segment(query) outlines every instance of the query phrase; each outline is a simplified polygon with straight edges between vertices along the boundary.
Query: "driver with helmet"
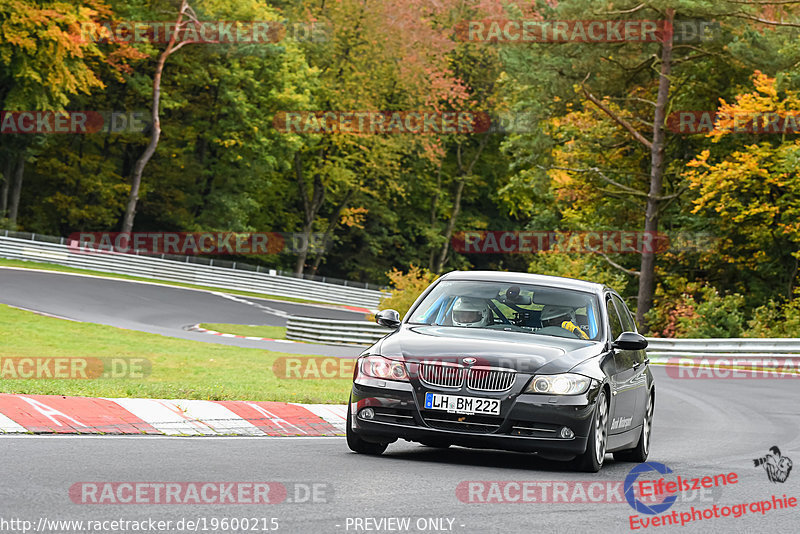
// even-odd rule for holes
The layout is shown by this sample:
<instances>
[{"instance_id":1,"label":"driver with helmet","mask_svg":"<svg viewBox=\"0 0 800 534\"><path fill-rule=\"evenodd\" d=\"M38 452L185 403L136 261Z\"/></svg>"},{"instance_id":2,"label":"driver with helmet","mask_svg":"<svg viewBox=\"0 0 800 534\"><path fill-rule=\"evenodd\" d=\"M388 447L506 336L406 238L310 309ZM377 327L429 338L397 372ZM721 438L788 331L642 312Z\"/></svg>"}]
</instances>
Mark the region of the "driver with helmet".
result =
<instances>
[{"instance_id":1,"label":"driver with helmet","mask_svg":"<svg viewBox=\"0 0 800 534\"><path fill-rule=\"evenodd\" d=\"M470 297L459 297L453 305L452 316L452 322L454 326L467 327L484 327L490 324L491 319L490 310L485 299Z\"/></svg>"},{"instance_id":2,"label":"driver with helmet","mask_svg":"<svg viewBox=\"0 0 800 534\"><path fill-rule=\"evenodd\" d=\"M554 326L562 328L567 330L583 339L589 339L589 336L579 327L575 323L577 322L573 308L563 306L545 305L541 314L541 320L543 327Z\"/></svg>"}]
</instances>

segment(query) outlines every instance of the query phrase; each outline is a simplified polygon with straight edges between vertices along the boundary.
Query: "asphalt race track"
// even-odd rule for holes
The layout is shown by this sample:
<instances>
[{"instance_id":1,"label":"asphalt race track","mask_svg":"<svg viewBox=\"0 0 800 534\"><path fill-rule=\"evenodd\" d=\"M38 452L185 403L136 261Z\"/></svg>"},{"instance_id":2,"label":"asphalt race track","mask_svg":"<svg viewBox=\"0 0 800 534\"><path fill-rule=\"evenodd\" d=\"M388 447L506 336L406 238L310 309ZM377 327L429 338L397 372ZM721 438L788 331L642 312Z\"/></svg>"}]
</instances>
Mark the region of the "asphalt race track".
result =
<instances>
[{"instance_id":1,"label":"asphalt race track","mask_svg":"<svg viewBox=\"0 0 800 534\"><path fill-rule=\"evenodd\" d=\"M22 532L2 523L13 519L29 521L36 527L40 520L106 520L205 521L206 528L170 528L172 532L232 531L210 526L223 518L266 518L253 532L274 532L273 517L282 533L411 532L515 533L520 532L748 532L792 533L800 531L798 508L745 513L741 518L719 517L678 525L631 529L630 517L649 518L699 510L800 496L800 466L782 483L770 482L763 467L755 467L752 459L764 456L773 445L796 463L800 460L800 411L797 407L798 385L797 379L681 379L669 377L663 367L655 366L657 399L650 461L666 464L673 472L666 480L737 473L737 482L717 489L683 492L672 508L660 516L638 515L622 496L609 502L571 491L556 502L536 502L490 503L472 502L456 489L474 481L534 482L551 489L564 482L596 482L621 494L621 484L634 464L617 463L608 455L604 469L598 474L576 473L563 464L523 454L455 448L440 450L403 442L392 444L381 458L351 454L343 438L177 438L146 436L0 436L0 531ZM360 315L330 308L248 298L243 302L208 292L40 272L0 269L0 302L75 319L189 339L272 348L268 343L223 339L182 330L188 323L211 322L281 325L281 313L317 314L334 318L351 318ZM71 499L69 489L80 482L159 483L190 482L279 482L289 489L287 500L274 504L82 504ZM312 353L351 355L360 349L279 343L276 350L306 350ZM315 502L287 502L304 496L315 483L321 488ZM410 528L395 528L403 523L385 523L390 518L409 518ZM517 491L507 498L521 498Z\"/></svg>"},{"instance_id":2,"label":"asphalt race track","mask_svg":"<svg viewBox=\"0 0 800 534\"><path fill-rule=\"evenodd\" d=\"M340 346L324 346L301 343L284 343L221 337L183 330L185 327L199 323L223 323L286 326L286 314L347 320L362 320L365 314L322 305L309 305L290 302L220 294L165 285L126 281L117 279L20 269L1 268L0 273L0 303L85 322L90 322L191 340L302 354L320 354L344 357L358 355L362 349Z\"/></svg>"},{"instance_id":3,"label":"asphalt race track","mask_svg":"<svg viewBox=\"0 0 800 534\"><path fill-rule=\"evenodd\" d=\"M438 530L416 530L415 521L431 518L452 518L451 532L631 532L629 517L635 512L627 503L579 502L490 504L461 502L455 488L463 481L623 481L633 464L615 463L609 455L605 468L598 474L575 473L561 464L522 454L454 448L442 451L404 442L392 444L382 458L350 454L343 438L265 438L57 437L0 437L3 477L0 499L0 516L27 519L93 519L164 520L259 517L278 518L279 532L320 533L357 532L355 518L411 517L411 532ZM686 493L671 509L677 512L747 503L784 495L798 496L800 473L792 473L784 484L770 483L762 467L755 468L752 460L777 444L789 458L800 459L800 416L796 410L797 386L793 380L679 380L667 377L662 367L655 370L658 396L650 461L662 462L684 478L735 472L739 482L720 489ZM282 503L270 505L164 505L74 504L67 493L72 484L84 482L257 481L329 485L317 503ZM720 517L682 526L649 527L644 532L798 532L798 508L746 514L738 519Z\"/></svg>"}]
</instances>

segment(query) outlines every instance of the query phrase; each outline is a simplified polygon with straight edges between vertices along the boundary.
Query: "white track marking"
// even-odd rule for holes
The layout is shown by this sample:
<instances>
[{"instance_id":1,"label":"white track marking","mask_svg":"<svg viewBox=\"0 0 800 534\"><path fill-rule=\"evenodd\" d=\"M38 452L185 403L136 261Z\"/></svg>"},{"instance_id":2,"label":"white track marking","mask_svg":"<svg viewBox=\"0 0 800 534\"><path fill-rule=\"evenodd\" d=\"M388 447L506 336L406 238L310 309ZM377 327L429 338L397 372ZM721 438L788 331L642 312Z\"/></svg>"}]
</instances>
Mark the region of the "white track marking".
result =
<instances>
[{"instance_id":1,"label":"white track marking","mask_svg":"<svg viewBox=\"0 0 800 534\"><path fill-rule=\"evenodd\" d=\"M120 398L111 400L155 428L159 431L169 435L217 435L226 434L265 435L259 429L221 405L210 401L190 400L130 399Z\"/></svg>"},{"instance_id":2,"label":"white track marking","mask_svg":"<svg viewBox=\"0 0 800 534\"><path fill-rule=\"evenodd\" d=\"M346 419L347 405L341 405L309 404L295 404L310 411L330 424L343 433L346 431Z\"/></svg>"},{"instance_id":3,"label":"white track marking","mask_svg":"<svg viewBox=\"0 0 800 534\"><path fill-rule=\"evenodd\" d=\"M248 402L246 404L263 415L269 418L270 421L281 428L285 432L293 434L301 433L302 434L307 434L307 432L276 415L268 411L263 406Z\"/></svg>"},{"instance_id":4,"label":"white track marking","mask_svg":"<svg viewBox=\"0 0 800 534\"><path fill-rule=\"evenodd\" d=\"M1 413L0 414L0 433L26 433L28 432L24 427L20 425Z\"/></svg>"},{"instance_id":5,"label":"white track marking","mask_svg":"<svg viewBox=\"0 0 800 534\"><path fill-rule=\"evenodd\" d=\"M221 292L211 292L215 295L235 302L252 306L257 308L268 314L274 315L280 317L286 318L291 315L287 312L247 300L247 299L232 295Z\"/></svg>"}]
</instances>

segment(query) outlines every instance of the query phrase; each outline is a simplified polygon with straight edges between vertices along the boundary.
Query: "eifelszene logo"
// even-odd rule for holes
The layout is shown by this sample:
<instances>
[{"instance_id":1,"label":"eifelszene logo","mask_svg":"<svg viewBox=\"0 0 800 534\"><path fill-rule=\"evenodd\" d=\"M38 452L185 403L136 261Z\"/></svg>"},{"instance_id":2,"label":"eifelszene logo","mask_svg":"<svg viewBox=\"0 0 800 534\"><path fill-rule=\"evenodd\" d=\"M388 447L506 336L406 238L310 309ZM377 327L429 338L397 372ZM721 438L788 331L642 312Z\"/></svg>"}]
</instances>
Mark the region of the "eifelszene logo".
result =
<instances>
[{"instance_id":1,"label":"eifelszene logo","mask_svg":"<svg viewBox=\"0 0 800 534\"><path fill-rule=\"evenodd\" d=\"M624 494L629 505L638 512L650 515L657 515L667 510L674 504L677 499L677 495L673 494L666 496L660 503L654 504L644 503L636 497L635 490L636 483L639 476L650 471L654 471L662 475L672 473L672 470L664 464L657 462L646 462L638 465L631 469L624 482Z\"/></svg>"},{"instance_id":2,"label":"eifelszene logo","mask_svg":"<svg viewBox=\"0 0 800 534\"><path fill-rule=\"evenodd\" d=\"M768 454L760 458L753 459L755 467L763 466L767 474L768 479L774 483L782 483L786 481L792 469L792 462L787 456L782 456L778 446L774 446L769 449Z\"/></svg>"}]
</instances>

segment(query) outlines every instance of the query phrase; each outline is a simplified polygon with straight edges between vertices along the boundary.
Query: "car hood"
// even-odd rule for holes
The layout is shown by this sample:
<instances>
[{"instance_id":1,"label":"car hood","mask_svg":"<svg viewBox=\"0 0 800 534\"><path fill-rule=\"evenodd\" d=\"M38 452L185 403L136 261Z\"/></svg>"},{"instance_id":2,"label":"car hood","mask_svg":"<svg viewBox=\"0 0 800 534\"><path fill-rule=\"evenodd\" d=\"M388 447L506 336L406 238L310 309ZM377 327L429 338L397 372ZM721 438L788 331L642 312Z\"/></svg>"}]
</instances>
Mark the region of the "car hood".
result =
<instances>
[{"instance_id":1,"label":"car hood","mask_svg":"<svg viewBox=\"0 0 800 534\"><path fill-rule=\"evenodd\" d=\"M379 354L387 358L409 362L440 361L462 364L464 358L472 358L468 365L508 368L527 373L541 372L550 374L567 371L579 363L602 352L604 346L601 342L572 339L518 332L425 325L404 325L400 329L386 337L366 352L374 354Z\"/></svg>"}]
</instances>

